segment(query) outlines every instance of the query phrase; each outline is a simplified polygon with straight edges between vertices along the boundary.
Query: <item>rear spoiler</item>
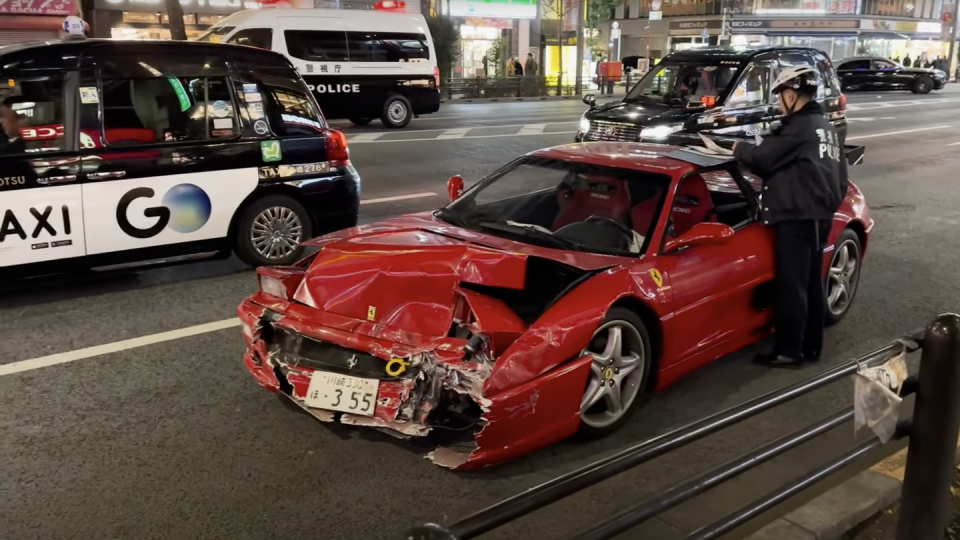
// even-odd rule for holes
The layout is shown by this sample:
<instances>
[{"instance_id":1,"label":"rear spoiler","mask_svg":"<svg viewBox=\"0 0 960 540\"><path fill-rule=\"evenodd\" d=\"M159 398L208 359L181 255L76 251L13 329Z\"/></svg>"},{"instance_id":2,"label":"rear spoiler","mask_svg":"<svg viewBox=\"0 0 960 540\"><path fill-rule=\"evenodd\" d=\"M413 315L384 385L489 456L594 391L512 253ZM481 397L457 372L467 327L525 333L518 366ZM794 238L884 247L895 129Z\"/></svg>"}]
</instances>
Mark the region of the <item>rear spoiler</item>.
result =
<instances>
[{"instance_id":1,"label":"rear spoiler","mask_svg":"<svg viewBox=\"0 0 960 540\"><path fill-rule=\"evenodd\" d=\"M865 146L858 146L844 145L845 153L847 157L848 164L852 166L861 164L864 160Z\"/></svg>"}]
</instances>

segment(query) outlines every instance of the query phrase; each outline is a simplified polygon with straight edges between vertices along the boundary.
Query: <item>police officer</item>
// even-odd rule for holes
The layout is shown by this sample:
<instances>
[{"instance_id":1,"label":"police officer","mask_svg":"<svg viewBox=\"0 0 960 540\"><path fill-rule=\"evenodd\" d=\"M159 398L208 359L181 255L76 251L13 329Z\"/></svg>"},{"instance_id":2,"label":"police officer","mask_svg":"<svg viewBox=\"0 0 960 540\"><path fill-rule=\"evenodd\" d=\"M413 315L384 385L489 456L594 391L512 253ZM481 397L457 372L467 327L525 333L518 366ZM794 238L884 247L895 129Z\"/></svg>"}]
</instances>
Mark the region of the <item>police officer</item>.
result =
<instances>
[{"instance_id":1,"label":"police officer","mask_svg":"<svg viewBox=\"0 0 960 540\"><path fill-rule=\"evenodd\" d=\"M780 97L779 106L784 116L781 127L757 145L739 143L734 146L734 155L737 160L763 179L761 206L761 221L775 230L776 292L774 348L772 352L758 355L756 361L769 365L799 368L805 361L818 361L822 349L826 304L822 271L823 252L834 214L841 204L848 186L846 157L839 139L815 98L818 86L817 72L810 66L795 66L784 69L775 79L772 90Z\"/></svg>"}]
</instances>

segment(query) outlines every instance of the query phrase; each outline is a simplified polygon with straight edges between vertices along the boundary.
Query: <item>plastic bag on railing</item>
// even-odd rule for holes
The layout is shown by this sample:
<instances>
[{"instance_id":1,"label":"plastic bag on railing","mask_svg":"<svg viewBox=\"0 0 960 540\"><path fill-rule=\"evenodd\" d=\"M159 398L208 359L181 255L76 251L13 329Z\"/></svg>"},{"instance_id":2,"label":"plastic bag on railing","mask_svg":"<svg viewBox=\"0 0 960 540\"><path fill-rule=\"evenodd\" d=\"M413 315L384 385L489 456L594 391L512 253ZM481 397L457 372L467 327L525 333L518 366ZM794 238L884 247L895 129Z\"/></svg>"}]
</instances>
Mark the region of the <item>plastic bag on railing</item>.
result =
<instances>
[{"instance_id":1,"label":"plastic bag on railing","mask_svg":"<svg viewBox=\"0 0 960 540\"><path fill-rule=\"evenodd\" d=\"M855 392L854 399L855 413L854 424L856 433L865 426L871 429L883 443L889 442L894 435L899 418L899 410L902 398L898 395L908 375L906 360L906 345L903 350L880 366L869 368L862 366L854 376L855 382Z\"/></svg>"}]
</instances>

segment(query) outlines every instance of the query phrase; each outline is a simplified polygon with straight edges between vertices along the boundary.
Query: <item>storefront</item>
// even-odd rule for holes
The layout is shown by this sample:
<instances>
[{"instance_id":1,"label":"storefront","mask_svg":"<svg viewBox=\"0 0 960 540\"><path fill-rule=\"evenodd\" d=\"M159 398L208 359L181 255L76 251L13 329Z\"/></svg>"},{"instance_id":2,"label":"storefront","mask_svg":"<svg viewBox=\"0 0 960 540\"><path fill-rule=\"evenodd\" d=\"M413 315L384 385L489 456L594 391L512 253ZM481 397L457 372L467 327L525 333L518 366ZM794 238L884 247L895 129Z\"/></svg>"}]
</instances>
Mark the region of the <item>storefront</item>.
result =
<instances>
[{"instance_id":1,"label":"storefront","mask_svg":"<svg viewBox=\"0 0 960 540\"><path fill-rule=\"evenodd\" d=\"M13 1L0 2L0 46L10 44L31 41L59 39L61 28L64 17L76 14L78 10L73 0L19 0Z\"/></svg>"},{"instance_id":2,"label":"storefront","mask_svg":"<svg viewBox=\"0 0 960 540\"><path fill-rule=\"evenodd\" d=\"M513 21L508 19L473 17L466 17L460 25L460 76L467 78L476 78L494 77L502 74L498 69L498 64L503 62L507 54L507 48L501 38L506 30L513 29Z\"/></svg>"},{"instance_id":3,"label":"storefront","mask_svg":"<svg viewBox=\"0 0 960 540\"><path fill-rule=\"evenodd\" d=\"M472 78L477 77L491 77L503 75L505 60L512 54L524 58L529 50L530 36L530 22L537 18L538 0L440 0L438 6L442 15L457 18L460 24L460 53L459 64L454 66L454 77ZM427 3L429 9L434 9L434 4Z\"/></svg>"},{"instance_id":4,"label":"storefront","mask_svg":"<svg viewBox=\"0 0 960 540\"><path fill-rule=\"evenodd\" d=\"M858 55L878 56L893 59L902 60L908 57L912 59L920 59L925 62L947 57L949 53L949 41L941 41L941 23L925 22L865 19L861 23L861 33L858 48Z\"/></svg>"},{"instance_id":5,"label":"storefront","mask_svg":"<svg viewBox=\"0 0 960 540\"><path fill-rule=\"evenodd\" d=\"M150 39L167 40L171 39L168 16L165 11L164 0L94 0L93 36L120 39ZM184 23L188 39L196 38L225 16L244 9L258 9L259 3L255 0L181 0L184 14Z\"/></svg>"}]
</instances>

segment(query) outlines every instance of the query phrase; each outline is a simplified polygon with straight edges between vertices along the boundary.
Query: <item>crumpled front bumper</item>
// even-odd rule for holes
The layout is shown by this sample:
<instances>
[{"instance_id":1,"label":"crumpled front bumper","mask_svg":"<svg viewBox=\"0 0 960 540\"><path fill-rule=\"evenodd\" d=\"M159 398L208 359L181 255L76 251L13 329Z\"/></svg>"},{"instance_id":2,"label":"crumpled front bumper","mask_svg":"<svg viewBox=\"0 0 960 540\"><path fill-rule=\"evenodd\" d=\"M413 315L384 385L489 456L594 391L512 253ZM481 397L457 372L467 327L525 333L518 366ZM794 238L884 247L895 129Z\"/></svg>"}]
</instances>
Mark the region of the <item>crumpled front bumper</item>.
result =
<instances>
[{"instance_id":1,"label":"crumpled front bumper","mask_svg":"<svg viewBox=\"0 0 960 540\"><path fill-rule=\"evenodd\" d=\"M579 398L586 383L590 357L574 360L535 380L488 398L482 389L494 366L493 359L481 355L469 361L462 360L465 340L454 338L429 338L378 326L370 322L349 319L256 293L238 307L245 342L244 365L258 383L269 391L284 395L319 420L375 428L398 437L423 437L435 432L461 432L471 438L440 446L427 456L433 463L452 468L475 468L502 462L573 435L579 427ZM307 407L305 401L313 371L326 371L380 380L372 417ZM384 367L391 358L402 358L409 367L401 376L374 375L378 363ZM321 355L314 346L318 342L324 347Z\"/></svg>"}]
</instances>

